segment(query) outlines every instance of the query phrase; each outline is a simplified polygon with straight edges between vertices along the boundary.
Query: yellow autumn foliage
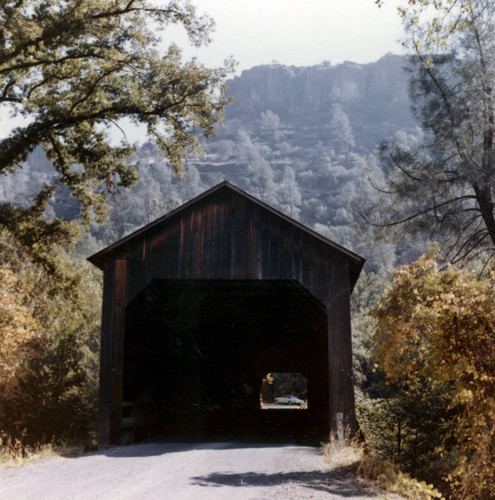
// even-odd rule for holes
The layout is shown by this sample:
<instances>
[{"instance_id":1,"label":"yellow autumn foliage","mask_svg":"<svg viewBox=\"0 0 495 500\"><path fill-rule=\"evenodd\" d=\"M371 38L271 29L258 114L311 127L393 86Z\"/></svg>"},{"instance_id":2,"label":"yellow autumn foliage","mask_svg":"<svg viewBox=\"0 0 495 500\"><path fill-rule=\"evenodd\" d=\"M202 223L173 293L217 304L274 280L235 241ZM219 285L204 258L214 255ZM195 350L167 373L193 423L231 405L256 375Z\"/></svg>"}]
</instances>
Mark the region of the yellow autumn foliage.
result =
<instances>
[{"instance_id":1,"label":"yellow autumn foliage","mask_svg":"<svg viewBox=\"0 0 495 500\"><path fill-rule=\"evenodd\" d=\"M94 419L96 410L97 362L101 291L98 277L89 264L71 255L59 245L51 244L46 246L44 251L49 255L50 266L45 267L19 246L14 236L4 228L0 233L0 359L0 449L5 443L5 435L28 446L48 439L78 443L91 443L94 430Z\"/></svg>"},{"instance_id":2,"label":"yellow autumn foliage","mask_svg":"<svg viewBox=\"0 0 495 500\"><path fill-rule=\"evenodd\" d=\"M31 314L26 303L26 295L23 291L16 276L10 268L0 267L0 394L7 395L11 392L15 379L16 370L31 357L37 355L36 348L36 342L41 340L40 326Z\"/></svg>"},{"instance_id":3,"label":"yellow autumn foliage","mask_svg":"<svg viewBox=\"0 0 495 500\"><path fill-rule=\"evenodd\" d=\"M399 268L396 272L391 286L380 303L375 315L377 322L374 340L378 363L390 382L416 388L426 384L443 388L451 399L452 418L439 455L451 466L445 478L451 488L452 498L475 499L495 498L493 487L495 483L495 273L480 281L475 274L449 266L440 271L437 256L432 250L413 264Z\"/></svg>"}]
</instances>

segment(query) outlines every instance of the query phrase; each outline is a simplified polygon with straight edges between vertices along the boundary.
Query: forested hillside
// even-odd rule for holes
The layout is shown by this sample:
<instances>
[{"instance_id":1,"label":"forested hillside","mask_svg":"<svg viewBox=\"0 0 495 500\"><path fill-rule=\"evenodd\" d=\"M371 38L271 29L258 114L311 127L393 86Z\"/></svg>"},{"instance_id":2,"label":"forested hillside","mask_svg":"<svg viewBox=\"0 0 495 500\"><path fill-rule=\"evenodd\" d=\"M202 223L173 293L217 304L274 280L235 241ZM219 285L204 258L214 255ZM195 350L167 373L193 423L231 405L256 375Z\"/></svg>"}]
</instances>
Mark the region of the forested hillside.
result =
<instances>
[{"instance_id":1,"label":"forested hillside","mask_svg":"<svg viewBox=\"0 0 495 500\"><path fill-rule=\"evenodd\" d=\"M123 190L110 201L111 218L102 226L92 225L91 232L79 246L80 256L87 255L143 225L221 181L228 180L286 213L337 241L363 254L368 260L367 269L376 271L394 268L397 253L404 261L417 254L410 246L399 248L394 245L374 242L372 237L358 228L360 205L375 194L367 178L379 179L380 173L376 153L378 143L392 136L404 143L415 141L420 132L411 114L408 90L407 60L403 57L387 55L375 63L362 65L349 62L334 66L327 62L317 66L297 68L276 64L255 67L227 82L234 102L227 106L224 124L215 138L203 141L204 156L189 157L186 164L187 173L183 185L174 176L170 164L148 144L142 144L131 161L142 179L128 191ZM35 150L23 168L7 178L0 189L0 202L8 201L24 205L54 173L40 150ZM47 215L76 219L79 215L79 206L66 189L60 189L52 200Z\"/></svg>"}]
</instances>

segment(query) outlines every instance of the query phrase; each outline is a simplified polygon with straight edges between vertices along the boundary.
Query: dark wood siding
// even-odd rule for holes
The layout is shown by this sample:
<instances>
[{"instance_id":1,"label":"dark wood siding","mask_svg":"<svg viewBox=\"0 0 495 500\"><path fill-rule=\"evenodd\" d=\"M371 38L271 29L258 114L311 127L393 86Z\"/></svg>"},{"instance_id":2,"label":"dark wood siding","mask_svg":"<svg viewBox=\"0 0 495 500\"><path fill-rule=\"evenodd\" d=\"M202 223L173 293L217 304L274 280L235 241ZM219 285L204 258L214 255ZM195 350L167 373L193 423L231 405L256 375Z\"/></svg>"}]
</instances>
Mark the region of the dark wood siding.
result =
<instances>
[{"instance_id":1,"label":"dark wood siding","mask_svg":"<svg viewBox=\"0 0 495 500\"><path fill-rule=\"evenodd\" d=\"M354 401L352 379L352 358L350 316L350 292L364 262L362 258L320 236L229 185L224 184L154 223L93 256L90 260L104 270L104 292L100 378L100 413L99 434L100 444L118 443L120 428L120 409L122 397L122 357L125 310L127 305L155 280L295 280L326 307L328 333L328 385L330 397L330 410L329 421L335 429L337 414L342 413L345 423L354 427Z\"/></svg>"},{"instance_id":2,"label":"dark wood siding","mask_svg":"<svg viewBox=\"0 0 495 500\"><path fill-rule=\"evenodd\" d=\"M121 420L123 349L125 324L126 264L126 260L118 259L109 264L105 270L104 284L102 326L100 366L99 431L99 441L103 444L116 443L120 442L120 426Z\"/></svg>"},{"instance_id":3,"label":"dark wood siding","mask_svg":"<svg viewBox=\"0 0 495 500\"><path fill-rule=\"evenodd\" d=\"M127 302L131 301L142 289L155 279L296 279L321 301L327 303L335 292L331 283L343 280L349 272L345 257L310 235L302 233L298 228L235 193L218 193L213 199L204 200L166 221L149 233L126 244L124 257L129 267Z\"/></svg>"}]
</instances>

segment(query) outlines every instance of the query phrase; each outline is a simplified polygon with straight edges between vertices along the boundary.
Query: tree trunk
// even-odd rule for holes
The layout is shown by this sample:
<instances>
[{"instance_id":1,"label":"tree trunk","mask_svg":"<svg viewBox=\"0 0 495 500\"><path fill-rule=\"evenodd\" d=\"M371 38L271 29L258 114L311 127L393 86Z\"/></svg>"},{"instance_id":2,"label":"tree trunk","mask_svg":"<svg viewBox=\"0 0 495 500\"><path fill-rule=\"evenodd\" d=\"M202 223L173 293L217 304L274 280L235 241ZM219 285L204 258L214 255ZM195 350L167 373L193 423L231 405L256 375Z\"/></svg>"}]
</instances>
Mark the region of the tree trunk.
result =
<instances>
[{"instance_id":1,"label":"tree trunk","mask_svg":"<svg viewBox=\"0 0 495 500\"><path fill-rule=\"evenodd\" d=\"M476 184L473 186L475 191L476 197L480 210L481 214L487 230L489 234L494 247L495 247L495 219L493 210L494 206L491 190L489 186L485 186L481 188Z\"/></svg>"}]
</instances>

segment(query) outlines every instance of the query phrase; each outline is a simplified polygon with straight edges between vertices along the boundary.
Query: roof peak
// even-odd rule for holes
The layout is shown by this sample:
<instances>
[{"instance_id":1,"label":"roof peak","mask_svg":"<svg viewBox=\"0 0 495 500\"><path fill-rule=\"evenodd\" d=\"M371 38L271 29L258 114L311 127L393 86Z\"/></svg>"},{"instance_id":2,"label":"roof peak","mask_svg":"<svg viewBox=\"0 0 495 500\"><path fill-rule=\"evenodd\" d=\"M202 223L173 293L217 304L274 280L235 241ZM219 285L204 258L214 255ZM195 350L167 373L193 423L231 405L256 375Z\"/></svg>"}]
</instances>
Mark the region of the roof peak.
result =
<instances>
[{"instance_id":1,"label":"roof peak","mask_svg":"<svg viewBox=\"0 0 495 500\"><path fill-rule=\"evenodd\" d=\"M307 233L348 256L352 260L356 263L362 265L366 262L364 258L343 246L333 241L283 213L228 181L224 180L173 210L131 233L103 249L88 257L89 261L98 267L102 268L103 260L112 252L129 241L148 231L200 201L208 197L222 189L227 188L237 194L246 198Z\"/></svg>"}]
</instances>

